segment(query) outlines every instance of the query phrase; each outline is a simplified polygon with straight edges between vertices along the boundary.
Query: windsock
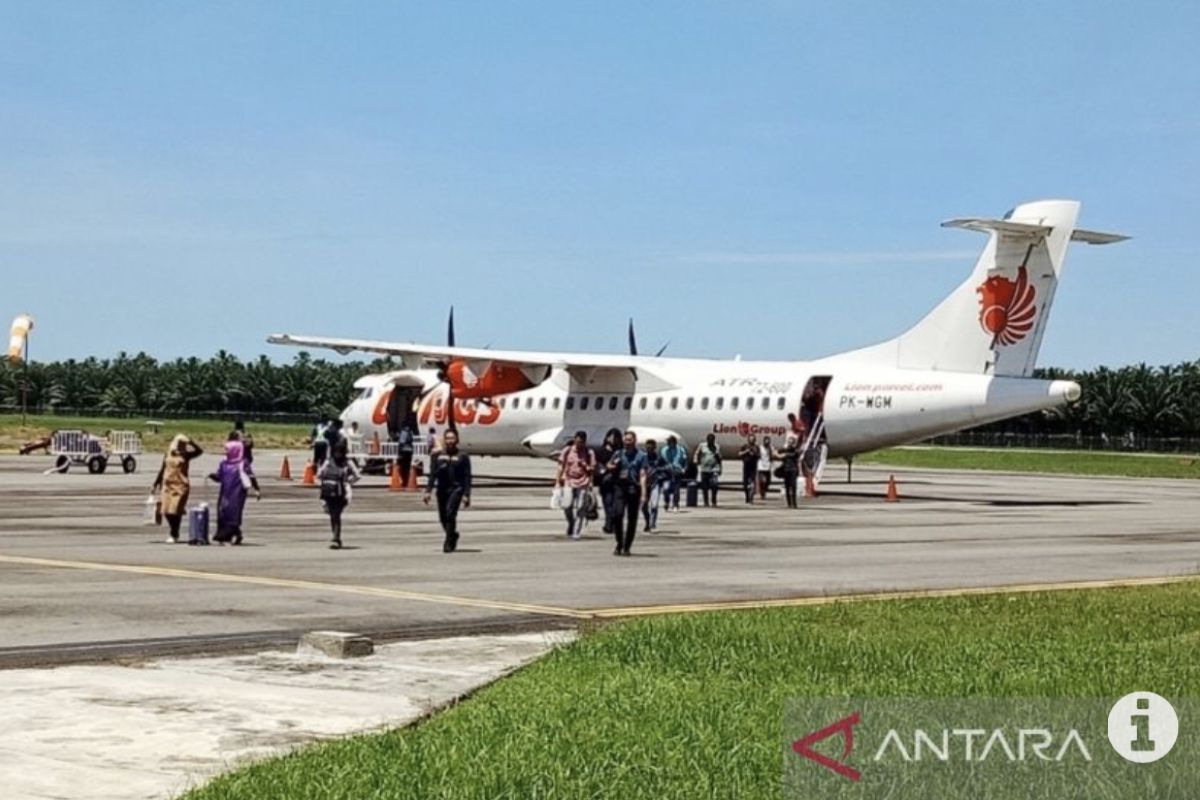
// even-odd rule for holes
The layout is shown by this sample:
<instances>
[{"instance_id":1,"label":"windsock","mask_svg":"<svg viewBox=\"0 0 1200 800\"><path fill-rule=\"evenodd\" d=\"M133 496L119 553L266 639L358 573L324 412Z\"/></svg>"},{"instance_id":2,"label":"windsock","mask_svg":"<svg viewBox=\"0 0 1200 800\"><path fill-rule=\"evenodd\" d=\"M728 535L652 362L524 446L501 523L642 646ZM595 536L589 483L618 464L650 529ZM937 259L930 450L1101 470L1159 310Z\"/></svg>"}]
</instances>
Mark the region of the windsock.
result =
<instances>
[{"instance_id":1,"label":"windsock","mask_svg":"<svg viewBox=\"0 0 1200 800\"><path fill-rule=\"evenodd\" d=\"M24 358L28 336L34 325L33 319L24 313L16 317L12 324L9 351L9 358L12 363L20 363Z\"/></svg>"}]
</instances>

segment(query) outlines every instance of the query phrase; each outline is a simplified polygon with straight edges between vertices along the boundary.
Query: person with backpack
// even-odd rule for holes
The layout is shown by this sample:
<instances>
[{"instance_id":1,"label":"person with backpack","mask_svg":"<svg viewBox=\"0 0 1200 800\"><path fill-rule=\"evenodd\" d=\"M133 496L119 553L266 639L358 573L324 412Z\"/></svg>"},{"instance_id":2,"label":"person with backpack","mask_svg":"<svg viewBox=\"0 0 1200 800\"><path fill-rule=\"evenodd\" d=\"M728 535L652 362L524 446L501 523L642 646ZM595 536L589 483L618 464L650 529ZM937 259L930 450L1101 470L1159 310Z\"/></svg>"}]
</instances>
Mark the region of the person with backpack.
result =
<instances>
[{"instance_id":1,"label":"person with backpack","mask_svg":"<svg viewBox=\"0 0 1200 800\"><path fill-rule=\"evenodd\" d=\"M472 476L470 457L459 449L458 431L450 427L443 435L443 448L432 453L430 457L430 467L423 502L428 505L432 495L436 493L439 517L445 536L443 547L443 553L455 552L460 535L457 528L457 517L460 507L470 508Z\"/></svg>"},{"instance_id":2,"label":"person with backpack","mask_svg":"<svg viewBox=\"0 0 1200 800\"><path fill-rule=\"evenodd\" d=\"M397 435L398 466L403 484L407 486L409 482L415 450L415 443L413 430L405 423L400 429Z\"/></svg>"},{"instance_id":3,"label":"person with backpack","mask_svg":"<svg viewBox=\"0 0 1200 800\"><path fill-rule=\"evenodd\" d=\"M645 444L645 454L647 465L647 483L649 491L646 502L643 507L643 513L645 521L644 531L648 533L657 529L657 524L660 501L670 488L672 477L672 468L669 462L658 450L656 440L648 439Z\"/></svg>"},{"instance_id":4,"label":"person with backpack","mask_svg":"<svg viewBox=\"0 0 1200 800\"><path fill-rule=\"evenodd\" d=\"M559 469L556 478L556 484L564 494L562 507L567 523L566 536L571 539L579 540L587 521L587 504L591 496L592 486L596 469L596 457L587 445L587 433L581 430L576 432L571 443L562 452L559 459Z\"/></svg>"},{"instance_id":5,"label":"person with backpack","mask_svg":"<svg viewBox=\"0 0 1200 800\"><path fill-rule=\"evenodd\" d=\"M679 511L680 489L688 464L688 454L685 448L679 444L676 436L670 435L667 440L667 445L662 451L663 456L670 468L670 479L667 485L663 502L665 511Z\"/></svg>"},{"instance_id":6,"label":"person with backpack","mask_svg":"<svg viewBox=\"0 0 1200 800\"><path fill-rule=\"evenodd\" d=\"M360 474L348 455L348 449L344 440L341 445L333 447L331 456L322 467L318 474L320 489L320 496L330 520L332 538L329 549L339 550L343 548L342 535L342 516L351 499L351 485L359 480Z\"/></svg>"},{"instance_id":7,"label":"person with backpack","mask_svg":"<svg viewBox=\"0 0 1200 800\"><path fill-rule=\"evenodd\" d=\"M742 486L747 504L752 504L757 480L757 471L761 453L755 434L750 434L736 456L742 461Z\"/></svg>"},{"instance_id":8,"label":"person with backpack","mask_svg":"<svg viewBox=\"0 0 1200 800\"><path fill-rule=\"evenodd\" d=\"M152 486L152 492L161 492L159 501L161 514L168 524L169 532L168 543L179 543L182 519L187 512L187 506L190 490L190 479L189 474L190 462L203 454L203 450L185 434L179 434L173 438Z\"/></svg>"},{"instance_id":9,"label":"person with backpack","mask_svg":"<svg viewBox=\"0 0 1200 800\"><path fill-rule=\"evenodd\" d=\"M217 471L208 476L220 485L217 515L217 531L212 540L220 544L230 543L234 545L242 545L243 538L242 523L243 513L249 490L253 489L256 499L261 499L261 491L252 467L245 462L243 443L237 440L225 442L226 457L219 465Z\"/></svg>"},{"instance_id":10,"label":"person with backpack","mask_svg":"<svg viewBox=\"0 0 1200 800\"><path fill-rule=\"evenodd\" d=\"M614 511L616 544L613 555L628 556L637 531L639 511L648 497L648 474L646 454L637 447L636 433L631 430L624 434L624 447L610 460L607 471L614 477L615 493Z\"/></svg>"},{"instance_id":11,"label":"person with backpack","mask_svg":"<svg viewBox=\"0 0 1200 800\"><path fill-rule=\"evenodd\" d=\"M719 486L719 479L722 469L722 460L719 448L716 444L715 434L709 433L704 442L697 447L694 459L696 463L705 507L710 506L710 494L712 507L718 506L717 497Z\"/></svg>"}]
</instances>

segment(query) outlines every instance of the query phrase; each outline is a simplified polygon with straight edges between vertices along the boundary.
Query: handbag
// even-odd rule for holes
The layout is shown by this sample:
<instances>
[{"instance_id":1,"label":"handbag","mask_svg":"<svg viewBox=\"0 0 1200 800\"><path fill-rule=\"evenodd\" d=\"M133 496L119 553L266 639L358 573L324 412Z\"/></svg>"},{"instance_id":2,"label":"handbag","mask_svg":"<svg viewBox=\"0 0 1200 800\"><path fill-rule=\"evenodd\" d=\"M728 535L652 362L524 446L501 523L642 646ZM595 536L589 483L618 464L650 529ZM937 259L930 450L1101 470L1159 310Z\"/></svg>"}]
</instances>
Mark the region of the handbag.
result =
<instances>
[{"instance_id":1,"label":"handbag","mask_svg":"<svg viewBox=\"0 0 1200 800\"><path fill-rule=\"evenodd\" d=\"M586 519L590 521L596 521L599 517L599 504L594 490L589 489L585 492L582 511Z\"/></svg>"},{"instance_id":2,"label":"handbag","mask_svg":"<svg viewBox=\"0 0 1200 800\"><path fill-rule=\"evenodd\" d=\"M551 510L559 510L563 509L564 490L562 486L555 486L552 491L550 502L550 506Z\"/></svg>"},{"instance_id":3,"label":"handbag","mask_svg":"<svg viewBox=\"0 0 1200 800\"><path fill-rule=\"evenodd\" d=\"M158 524L155 519L160 517L157 511L160 507L156 498L152 492L146 499L143 504L141 519L142 525L151 525Z\"/></svg>"}]
</instances>

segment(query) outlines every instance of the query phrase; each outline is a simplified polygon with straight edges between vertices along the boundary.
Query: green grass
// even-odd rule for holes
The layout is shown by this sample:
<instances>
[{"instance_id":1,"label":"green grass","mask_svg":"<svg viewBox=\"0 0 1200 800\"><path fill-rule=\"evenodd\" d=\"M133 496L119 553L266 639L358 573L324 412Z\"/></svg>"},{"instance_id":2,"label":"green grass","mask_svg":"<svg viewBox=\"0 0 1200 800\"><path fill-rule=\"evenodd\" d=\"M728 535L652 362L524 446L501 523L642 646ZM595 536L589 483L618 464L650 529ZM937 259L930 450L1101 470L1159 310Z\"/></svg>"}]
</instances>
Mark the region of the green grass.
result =
<instances>
[{"instance_id":1,"label":"green grass","mask_svg":"<svg viewBox=\"0 0 1200 800\"><path fill-rule=\"evenodd\" d=\"M1200 634L1200 581L1163 587L835 604L829 606L645 618L602 628L448 710L407 729L328 742L224 776L186 796L190 800L440 798L779 798L781 776L781 726L786 700L797 697L1116 697L1147 688L1169 697L1200 693L1200 660L1193 657Z\"/></svg>"},{"instance_id":2,"label":"green grass","mask_svg":"<svg viewBox=\"0 0 1200 800\"><path fill-rule=\"evenodd\" d=\"M144 418L122 419L118 418L29 415L24 425L20 414L0 414L0 452L15 452L22 444L48 437L56 429L83 429L95 434L101 434L109 430L133 430L142 433L145 451L151 453L165 451L171 439L178 433L186 433L206 448L213 448L224 442L228 433L232 428L232 420L163 420L164 425L158 434L150 433ZM310 426L300 424L248 423L247 427L259 448L303 448Z\"/></svg>"},{"instance_id":3,"label":"green grass","mask_svg":"<svg viewBox=\"0 0 1200 800\"><path fill-rule=\"evenodd\" d=\"M916 447L887 449L855 458L855 463L905 467L1052 473L1082 475L1160 478L1200 478L1200 459L1192 455L1140 455L1092 452L949 448L945 447Z\"/></svg>"}]
</instances>

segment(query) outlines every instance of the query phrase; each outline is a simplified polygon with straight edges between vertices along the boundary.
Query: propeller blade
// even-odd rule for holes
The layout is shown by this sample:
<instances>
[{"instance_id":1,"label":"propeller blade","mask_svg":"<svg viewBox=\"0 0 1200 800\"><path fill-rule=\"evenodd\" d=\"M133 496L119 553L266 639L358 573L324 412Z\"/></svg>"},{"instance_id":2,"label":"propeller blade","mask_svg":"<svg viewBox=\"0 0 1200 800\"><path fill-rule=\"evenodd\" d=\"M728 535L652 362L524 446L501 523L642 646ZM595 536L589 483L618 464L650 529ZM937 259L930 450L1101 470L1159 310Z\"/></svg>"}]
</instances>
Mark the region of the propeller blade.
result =
<instances>
[{"instance_id":1,"label":"propeller blade","mask_svg":"<svg viewBox=\"0 0 1200 800\"><path fill-rule=\"evenodd\" d=\"M668 340L656 353L656 357L661 357L665 352L669 346L671 340Z\"/></svg>"},{"instance_id":2,"label":"propeller blade","mask_svg":"<svg viewBox=\"0 0 1200 800\"><path fill-rule=\"evenodd\" d=\"M447 343L449 347L454 347L455 345L454 307L451 305L449 312L447 335Z\"/></svg>"},{"instance_id":3,"label":"propeller blade","mask_svg":"<svg viewBox=\"0 0 1200 800\"><path fill-rule=\"evenodd\" d=\"M634 325L632 317L630 317L628 325L628 339L630 355L637 356L638 354L635 331L634 330Z\"/></svg>"}]
</instances>

